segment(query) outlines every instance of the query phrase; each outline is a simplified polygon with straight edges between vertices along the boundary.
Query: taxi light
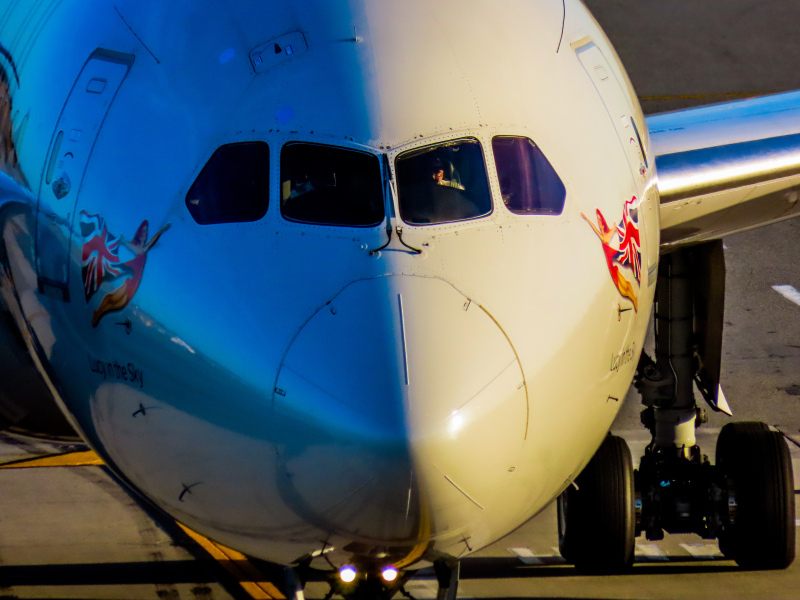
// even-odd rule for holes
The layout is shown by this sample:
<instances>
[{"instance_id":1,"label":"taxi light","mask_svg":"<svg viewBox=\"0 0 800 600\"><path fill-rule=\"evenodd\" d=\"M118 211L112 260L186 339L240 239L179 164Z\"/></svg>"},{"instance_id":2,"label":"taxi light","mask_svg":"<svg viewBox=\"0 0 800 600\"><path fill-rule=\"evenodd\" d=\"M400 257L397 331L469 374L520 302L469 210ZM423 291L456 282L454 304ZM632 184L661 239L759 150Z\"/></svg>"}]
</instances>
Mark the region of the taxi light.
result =
<instances>
[{"instance_id":1,"label":"taxi light","mask_svg":"<svg viewBox=\"0 0 800 600\"><path fill-rule=\"evenodd\" d=\"M391 566L386 566L382 571L382 576L385 582L390 582L394 581L397 577L398 571L395 567Z\"/></svg>"},{"instance_id":2,"label":"taxi light","mask_svg":"<svg viewBox=\"0 0 800 600\"><path fill-rule=\"evenodd\" d=\"M357 573L355 567L347 565L340 568L339 573L340 579L345 583L350 583L354 581Z\"/></svg>"}]
</instances>

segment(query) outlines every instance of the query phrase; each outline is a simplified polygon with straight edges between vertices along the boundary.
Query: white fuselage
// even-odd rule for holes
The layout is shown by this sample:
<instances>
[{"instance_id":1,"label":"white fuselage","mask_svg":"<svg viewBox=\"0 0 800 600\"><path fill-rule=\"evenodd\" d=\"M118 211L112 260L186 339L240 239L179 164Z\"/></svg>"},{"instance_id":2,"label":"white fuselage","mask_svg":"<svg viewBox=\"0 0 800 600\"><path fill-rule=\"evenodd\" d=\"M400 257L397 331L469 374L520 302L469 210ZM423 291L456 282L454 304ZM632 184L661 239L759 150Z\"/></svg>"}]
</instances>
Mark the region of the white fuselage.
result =
<instances>
[{"instance_id":1,"label":"white fuselage","mask_svg":"<svg viewBox=\"0 0 800 600\"><path fill-rule=\"evenodd\" d=\"M460 2L104 2L59 5L36 29L25 27L28 5L14 2L1 23L2 42L17 59L21 84L12 86L16 149L31 208L3 221L3 234L22 307L45 372L86 440L135 487L182 523L247 554L287 563L333 546L332 561L383 556L402 567L441 552L458 558L499 538L545 508L583 468L605 436L631 383L651 311L658 258L658 202L653 161L642 156L649 143L641 110L614 51L580 1ZM281 217L281 148L290 141L329 145L387 156L393 181L385 180L387 218L374 228L295 223ZM409 150L464 137L481 143L493 203L490 215L428 226L404 223L396 199L396 158ZM252 222L199 225L187 211L187 192L215 150L224 144L261 141L269 145L269 205L264 217ZM145 219L151 236L168 226L148 252L138 288L129 304L92 324L103 291L86 301L78 215L101 215L110 232L130 242ZM505 208L492 151L493 136L527 137L540 148L567 189L562 214L518 215ZM72 87L98 47L136 60L104 78L122 77L101 118L84 121ZM306 45L272 66L256 66L252 51L273 39L301 39ZM639 234L640 276L616 256L627 219ZM74 162L56 156L50 184L46 173L60 129ZM64 281L57 294L40 285L44 271ZM53 185L63 170L72 187L61 199ZM59 254L55 266L42 266L50 242ZM602 223L619 230L601 243Z\"/></svg>"}]
</instances>

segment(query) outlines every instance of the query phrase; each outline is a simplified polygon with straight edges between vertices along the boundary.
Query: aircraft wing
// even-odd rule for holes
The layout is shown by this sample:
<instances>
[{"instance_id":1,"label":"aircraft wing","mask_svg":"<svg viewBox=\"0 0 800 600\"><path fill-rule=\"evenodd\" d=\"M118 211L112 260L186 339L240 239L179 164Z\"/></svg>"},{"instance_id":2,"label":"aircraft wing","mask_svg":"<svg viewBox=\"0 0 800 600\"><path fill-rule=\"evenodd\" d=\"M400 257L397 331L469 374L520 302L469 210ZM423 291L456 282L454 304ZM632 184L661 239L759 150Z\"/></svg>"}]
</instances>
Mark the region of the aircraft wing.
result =
<instances>
[{"instance_id":1,"label":"aircraft wing","mask_svg":"<svg viewBox=\"0 0 800 600\"><path fill-rule=\"evenodd\" d=\"M656 158L660 204L662 251L681 245L695 244L784 219L800 214L800 91L786 93L654 115L647 118L652 150Z\"/></svg>"}]
</instances>

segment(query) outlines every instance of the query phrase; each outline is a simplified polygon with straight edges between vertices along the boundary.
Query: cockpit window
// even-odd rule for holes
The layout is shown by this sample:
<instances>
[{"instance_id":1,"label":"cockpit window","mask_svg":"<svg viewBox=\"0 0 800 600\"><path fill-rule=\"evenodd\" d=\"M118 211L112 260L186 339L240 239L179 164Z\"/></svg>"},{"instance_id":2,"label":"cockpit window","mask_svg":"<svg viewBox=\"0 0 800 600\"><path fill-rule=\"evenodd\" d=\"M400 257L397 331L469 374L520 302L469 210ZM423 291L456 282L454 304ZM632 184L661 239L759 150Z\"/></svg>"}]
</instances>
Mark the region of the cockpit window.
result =
<instances>
[{"instance_id":1,"label":"cockpit window","mask_svg":"<svg viewBox=\"0 0 800 600\"><path fill-rule=\"evenodd\" d=\"M375 226L384 220L384 209L380 162L376 156L368 153L335 147L304 143L289 143L284 146L281 153L281 212L286 219L307 223L346 226Z\"/></svg>"},{"instance_id":2,"label":"cockpit window","mask_svg":"<svg viewBox=\"0 0 800 600\"><path fill-rule=\"evenodd\" d=\"M249 222L259 220L266 214L269 198L269 146L263 142L247 142L224 145L217 149L202 170L186 195L186 206L197 224L214 224L238 222Z\"/></svg>"},{"instance_id":3,"label":"cockpit window","mask_svg":"<svg viewBox=\"0 0 800 600\"><path fill-rule=\"evenodd\" d=\"M400 154L396 162L400 213L403 220L410 224L436 224L471 219L489 214L492 209L491 198L481 144L476 139L462 139L410 151Z\"/></svg>"},{"instance_id":4,"label":"cockpit window","mask_svg":"<svg viewBox=\"0 0 800 600\"><path fill-rule=\"evenodd\" d=\"M492 143L499 183L503 200L508 209L515 214L534 215L550 215L559 214L563 211L566 193L563 183L540 149L528 137L502 136L495 136Z\"/></svg>"}]
</instances>

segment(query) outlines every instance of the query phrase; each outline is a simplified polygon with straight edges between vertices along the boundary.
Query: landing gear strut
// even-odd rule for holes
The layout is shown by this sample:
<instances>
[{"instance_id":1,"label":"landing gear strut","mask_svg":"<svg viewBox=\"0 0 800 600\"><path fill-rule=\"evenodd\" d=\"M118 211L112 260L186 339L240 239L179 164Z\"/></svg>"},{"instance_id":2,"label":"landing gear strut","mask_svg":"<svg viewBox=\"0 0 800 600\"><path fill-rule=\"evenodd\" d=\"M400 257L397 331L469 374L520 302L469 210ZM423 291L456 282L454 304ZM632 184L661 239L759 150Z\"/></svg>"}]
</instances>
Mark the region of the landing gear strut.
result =
<instances>
[{"instance_id":1,"label":"landing gear strut","mask_svg":"<svg viewBox=\"0 0 800 600\"><path fill-rule=\"evenodd\" d=\"M761 422L730 423L721 430L716 447L716 465L712 465L696 443L695 429L708 418L695 402L695 385L712 409L731 414L719 385L724 291L724 257L720 241L678 250L661 258L655 308L655 360L642 353L634 382L645 406L641 420L653 435L637 470L632 472L630 455L623 440L609 436L571 488L558 498L559 544L563 557L583 570L605 573L617 572L632 564L634 535L644 534L648 540L662 540L665 533L696 533L706 539L718 539L722 553L746 569L777 569L789 567L795 556L795 500L791 460L784 437Z\"/></svg>"},{"instance_id":2,"label":"landing gear strut","mask_svg":"<svg viewBox=\"0 0 800 600\"><path fill-rule=\"evenodd\" d=\"M718 538L723 554L745 568L773 569L789 567L794 557L794 497L792 467L785 439L762 423L730 423L722 429L716 447L716 464L712 466L695 441L695 428L706 421L705 411L695 406L694 383L714 410L730 413L719 386L724 259L719 241L696 248L678 250L661 258L655 310L655 361L642 354L635 382L646 408L641 419L653 436L636 474L637 503L642 507L636 530L651 540L663 539L664 533L695 533L706 539Z\"/></svg>"},{"instance_id":3,"label":"landing gear strut","mask_svg":"<svg viewBox=\"0 0 800 600\"><path fill-rule=\"evenodd\" d=\"M457 596L458 583L460 572L460 564L457 560L451 562L441 559L434 562L434 569L439 586L437 596L437 600L455 600Z\"/></svg>"}]
</instances>

